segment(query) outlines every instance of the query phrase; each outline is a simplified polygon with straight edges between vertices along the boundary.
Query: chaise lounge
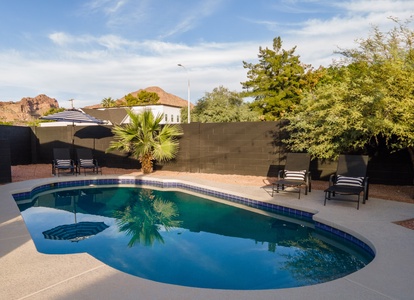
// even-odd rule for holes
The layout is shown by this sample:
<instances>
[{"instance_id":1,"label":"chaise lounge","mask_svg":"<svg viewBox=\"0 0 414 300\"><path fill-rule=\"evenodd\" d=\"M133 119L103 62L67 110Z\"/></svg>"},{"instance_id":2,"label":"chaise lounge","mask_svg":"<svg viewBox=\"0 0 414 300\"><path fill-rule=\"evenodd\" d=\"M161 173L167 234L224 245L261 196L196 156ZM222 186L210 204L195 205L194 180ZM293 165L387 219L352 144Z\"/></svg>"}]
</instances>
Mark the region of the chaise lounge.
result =
<instances>
[{"instance_id":1,"label":"chaise lounge","mask_svg":"<svg viewBox=\"0 0 414 300\"><path fill-rule=\"evenodd\" d=\"M281 190L287 191L284 187L290 187L294 188L293 192L298 192L298 197L300 200L301 191L301 187L305 186L305 195L307 195L308 191L311 192L311 175L309 171L310 161L310 155L306 153L288 153L284 170L279 170L278 175L278 179L272 183L272 198L275 191L277 194Z\"/></svg>"},{"instance_id":2,"label":"chaise lounge","mask_svg":"<svg viewBox=\"0 0 414 300\"><path fill-rule=\"evenodd\" d=\"M330 200L357 202L357 209L359 209L360 199L362 193L363 203L364 205L366 200L368 200L368 190L369 186L368 177L366 176L368 161L368 156L364 155L340 155L339 158L336 173L330 176L329 187L324 191L325 193L324 207L329 199ZM341 197L337 197L337 195L341 195Z\"/></svg>"},{"instance_id":3,"label":"chaise lounge","mask_svg":"<svg viewBox=\"0 0 414 300\"><path fill-rule=\"evenodd\" d=\"M95 174L99 174L98 173L102 174L102 170L98 163L98 162L93 156L92 150L91 149L83 148L78 148L77 150L76 148L77 158L77 173L81 174L81 167L84 171L85 176L88 170Z\"/></svg>"},{"instance_id":4,"label":"chaise lounge","mask_svg":"<svg viewBox=\"0 0 414 300\"><path fill-rule=\"evenodd\" d=\"M52 162L52 174L55 175L57 174L59 178L59 176L62 171L67 171L71 174L74 175L76 170L75 164L71 157L69 148L54 148L53 151L53 156L54 158Z\"/></svg>"}]
</instances>

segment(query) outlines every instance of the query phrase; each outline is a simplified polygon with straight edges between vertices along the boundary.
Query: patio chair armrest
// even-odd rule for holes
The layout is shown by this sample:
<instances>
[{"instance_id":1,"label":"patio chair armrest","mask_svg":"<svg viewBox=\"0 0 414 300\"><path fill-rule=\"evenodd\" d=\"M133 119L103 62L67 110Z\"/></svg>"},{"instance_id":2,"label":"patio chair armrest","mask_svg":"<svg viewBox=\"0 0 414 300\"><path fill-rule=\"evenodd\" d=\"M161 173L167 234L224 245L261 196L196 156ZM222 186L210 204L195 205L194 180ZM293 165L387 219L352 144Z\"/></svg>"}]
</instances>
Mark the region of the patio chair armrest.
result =
<instances>
[{"instance_id":1,"label":"patio chair armrest","mask_svg":"<svg viewBox=\"0 0 414 300\"><path fill-rule=\"evenodd\" d=\"M285 170L279 170L278 173L278 180L282 179L284 176L283 177L284 171Z\"/></svg>"}]
</instances>

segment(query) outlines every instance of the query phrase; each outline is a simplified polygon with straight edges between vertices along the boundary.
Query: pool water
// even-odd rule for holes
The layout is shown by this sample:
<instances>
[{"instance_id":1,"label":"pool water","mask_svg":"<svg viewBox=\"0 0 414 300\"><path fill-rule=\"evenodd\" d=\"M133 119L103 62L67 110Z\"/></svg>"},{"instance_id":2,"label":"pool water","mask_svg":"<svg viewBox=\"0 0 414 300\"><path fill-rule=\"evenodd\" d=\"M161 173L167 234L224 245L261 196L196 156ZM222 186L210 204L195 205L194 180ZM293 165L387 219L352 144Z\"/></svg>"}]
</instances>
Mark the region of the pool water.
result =
<instances>
[{"instance_id":1,"label":"pool water","mask_svg":"<svg viewBox=\"0 0 414 300\"><path fill-rule=\"evenodd\" d=\"M359 248L314 229L309 222L268 213L259 213L177 191L163 191L134 187L78 188L48 192L28 201L17 201L22 215L38 251L48 254L88 253L111 267L138 277L165 283L202 288L248 290L288 288L321 283L345 276L362 268L372 260L372 256Z\"/></svg>"}]
</instances>

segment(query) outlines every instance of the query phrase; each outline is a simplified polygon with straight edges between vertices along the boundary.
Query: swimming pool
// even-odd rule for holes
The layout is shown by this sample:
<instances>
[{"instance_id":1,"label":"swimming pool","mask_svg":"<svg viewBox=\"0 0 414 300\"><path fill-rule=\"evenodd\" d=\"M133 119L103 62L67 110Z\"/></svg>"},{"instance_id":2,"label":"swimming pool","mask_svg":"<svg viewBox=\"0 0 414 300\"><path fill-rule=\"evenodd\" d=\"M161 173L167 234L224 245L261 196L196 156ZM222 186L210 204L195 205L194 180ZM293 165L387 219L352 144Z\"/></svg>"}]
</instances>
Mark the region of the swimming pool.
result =
<instances>
[{"instance_id":1,"label":"swimming pool","mask_svg":"<svg viewBox=\"0 0 414 300\"><path fill-rule=\"evenodd\" d=\"M112 196L102 197L104 190L98 190L87 186L107 184L107 182L71 182L64 185L78 185L74 192L58 183L38 188L28 194L14 195L23 210L22 214L39 251L46 253L66 253L87 252L111 266L133 275L158 281L182 285L226 289L265 289L300 286L331 280L355 271L367 264L373 257L369 251L354 241L349 243L339 244L337 239L332 239L320 225L313 223L306 213L288 213L295 215L302 215L302 220L292 219L286 216L280 215L276 218L266 213L262 215L174 191L167 192L167 196L160 196L166 192L133 188L120 189L112 187L104 189ZM108 228L103 228L101 232L76 242L46 239L42 233L61 225L86 222L104 222ZM155 217L156 222L144 229L131 216L147 216L154 210L150 207L143 211L136 208L145 206L146 201L139 198L160 199L173 205L168 207L170 218ZM325 268L340 271L321 278L326 271L315 268L309 268L309 263L317 259L320 266L322 257L326 257ZM353 252L344 260L351 263L351 270L343 271L343 263L327 264L335 257L343 257L347 252ZM309 246L323 244L322 250L309 250ZM249 201L254 206L254 200L234 198L238 202ZM192 261L189 266L183 266L183 260ZM49 215L50 209L57 216L53 218ZM60 209L52 208L57 202ZM134 264L125 263L129 260L134 260ZM201 210L207 213L201 217ZM122 252L124 259L117 254ZM276 208L266 207L268 211ZM196 207L200 201L204 204ZM171 212L171 206L177 210ZM151 185L159 185L156 181ZM157 203L158 211L161 203ZM28 224L33 222L33 228Z\"/></svg>"}]
</instances>

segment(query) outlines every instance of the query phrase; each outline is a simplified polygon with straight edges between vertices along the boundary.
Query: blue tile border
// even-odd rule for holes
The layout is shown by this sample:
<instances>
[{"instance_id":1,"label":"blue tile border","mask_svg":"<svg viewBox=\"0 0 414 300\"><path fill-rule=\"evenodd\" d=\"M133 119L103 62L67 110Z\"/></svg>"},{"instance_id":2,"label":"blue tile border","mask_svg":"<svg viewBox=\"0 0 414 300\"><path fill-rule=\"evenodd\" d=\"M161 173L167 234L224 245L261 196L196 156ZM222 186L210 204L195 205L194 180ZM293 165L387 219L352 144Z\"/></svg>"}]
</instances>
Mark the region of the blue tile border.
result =
<instances>
[{"instance_id":1,"label":"blue tile border","mask_svg":"<svg viewBox=\"0 0 414 300\"><path fill-rule=\"evenodd\" d=\"M161 188L175 188L198 193L204 195L210 196L236 203L263 210L293 217L312 222L317 229L327 232L352 243L360 248L373 257L375 257L375 252L367 244L355 237L343 231L319 222L313 220L314 214L296 209L290 208L275 204L256 200L227 193L219 192L214 190L196 186L190 184L170 181L166 182L155 180L128 178L107 178L103 179L93 179L77 180L61 182L57 182L41 185L34 188L30 191L12 194L15 201L31 199L40 193L53 190L70 187L114 185L118 185L123 184L140 186L141 185L151 186Z\"/></svg>"},{"instance_id":2,"label":"blue tile border","mask_svg":"<svg viewBox=\"0 0 414 300\"><path fill-rule=\"evenodd\" d=\"M371 247L369 246L364 242L350 234L338 229L316 221L314 221L315 227L315 229L318 229L327 232L345 240L356 246L357 246L373 257L375 257L375 253Z\"/></svg>"}]
</instances>

